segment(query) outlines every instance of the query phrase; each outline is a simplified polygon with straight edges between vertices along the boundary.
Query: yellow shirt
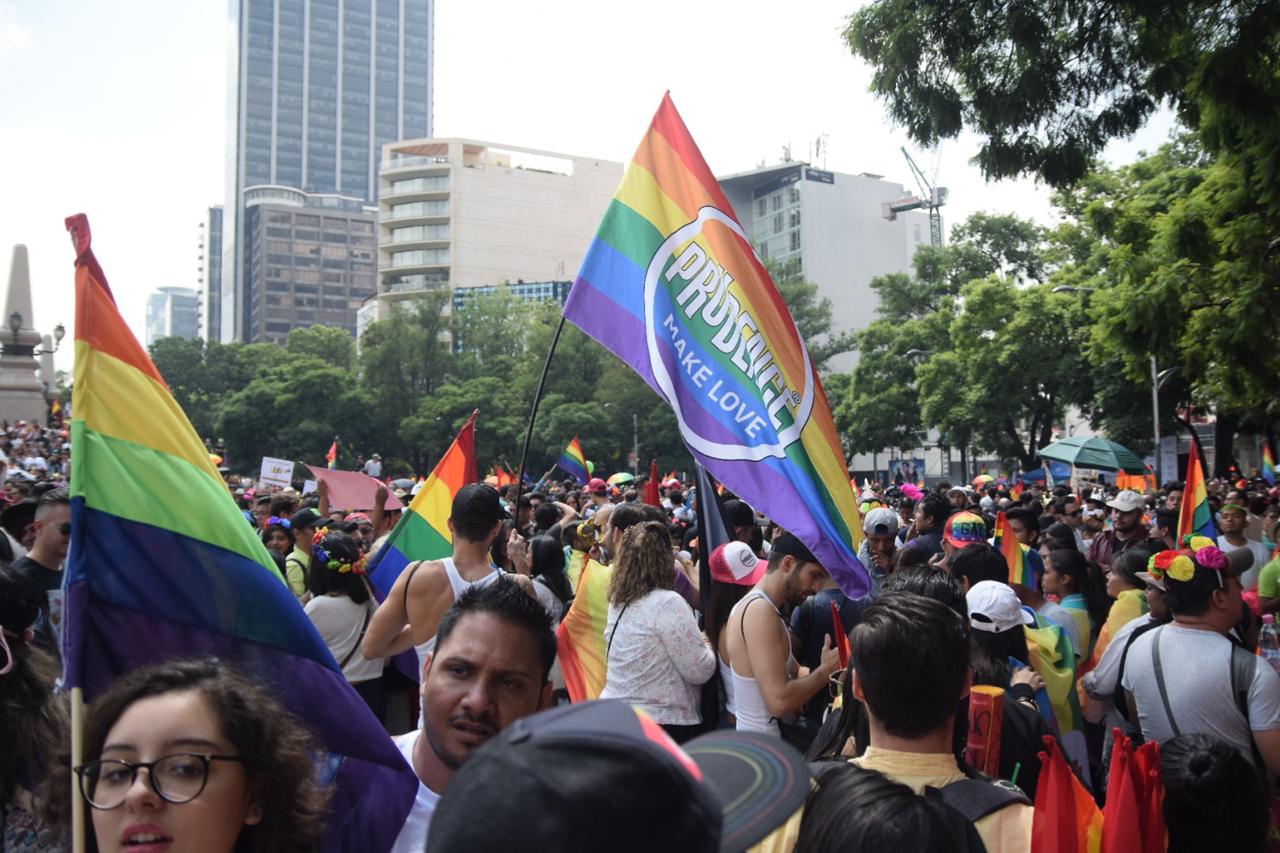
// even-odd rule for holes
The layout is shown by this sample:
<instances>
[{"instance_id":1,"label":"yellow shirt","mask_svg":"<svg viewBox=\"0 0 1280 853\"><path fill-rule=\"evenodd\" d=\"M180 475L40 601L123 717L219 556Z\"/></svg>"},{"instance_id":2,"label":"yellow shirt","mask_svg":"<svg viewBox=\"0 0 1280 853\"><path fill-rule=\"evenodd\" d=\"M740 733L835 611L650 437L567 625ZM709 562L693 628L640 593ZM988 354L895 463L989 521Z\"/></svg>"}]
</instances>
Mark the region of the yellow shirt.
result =
<instances>
[{"instance_id":1,"label":"yellow shirt","mask_svg":"<svg viewBox=\"0 0 1280 853\"><path fill-rule=\"evenodd\" d=\"M863 768L877 771L894 780L911 788L917 795L922 794L925 786L939 788L966 778L956 764L954 756L946 754L909 753L873 747L868 748L861 758L852 759L852 763ZM1033 810L1030 805L1016 804L1001 809L975 822L974 826L990 853L1023 853L1030 850Z\"/></svg>"}]
</instances>

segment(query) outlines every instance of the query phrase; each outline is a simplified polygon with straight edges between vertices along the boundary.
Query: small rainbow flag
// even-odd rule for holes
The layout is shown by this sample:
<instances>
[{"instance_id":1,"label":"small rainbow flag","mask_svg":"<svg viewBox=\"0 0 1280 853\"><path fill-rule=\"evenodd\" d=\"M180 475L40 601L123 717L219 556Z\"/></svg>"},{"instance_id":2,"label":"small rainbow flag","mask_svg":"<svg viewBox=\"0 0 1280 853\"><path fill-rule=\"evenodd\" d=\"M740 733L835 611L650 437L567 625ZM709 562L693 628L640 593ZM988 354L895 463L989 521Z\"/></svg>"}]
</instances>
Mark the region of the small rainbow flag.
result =
<instances>
[{"instance_id":1,"label":"small rainbow flag","mask_svg":"<svg viewBox=\"0 0 1280 853\"><path fill-rule=\"evenodd\" d=\"M1265 481L1271 486L1276 485L1277 480L1275 458L1269 444L1264 444L1262 452L1262 463L1261 474Z\"/></svg>"},{"instance_id":2,"label":"small rainbow flag","mask_svg":"<svg viewBox=\"0 0 1280 853\"><path fill-rule=\"evenodd\" d=\"M477 482L475 447L475 420L478 412L474 411L402 516L382 547L369 563L367 570L375 589L382 595L391 589L398 576L412 561L439 559L452 554L452 537L448 525L454 494L464 485Z\"/></svg>"},{"instance_id":3,"label":"small rainbow flag","mask_svg":"<svg viewBox=\"0 0 1280 853\"><path fill-rule=\"evenodd\" d=\"M339 445L337 437L335 437L326 455L327 467L330 469L336 469L337 459L339 451Z\"/></svg>"},{"instance_id":4,"label":"small rainbow flag","mask_svg":"<svg viewBox=\"0 0 1280 853\"><path fill-rule=\"evenodd\" d=\"M1193 437L1191 445L1178 521L1177 541L1181 542L1187 534L1202 535L1216 540L1217 536L1216 528L1213 522L1213 514L1208 502L1206 484L1197 443Z\"/></svg>"},{"instance_id":5,"label":"small rainbow flag","mask_svg":"<svg viewBox=\"0 0 1280 853\"><path fill-rule=\"evenodd\" d=\"M340 759L325 846L327 850L390 850L414 801L418 780L385 731L344 677L321 637L284 582L267 551L233 500L206 449L149 357L124 322L92 249L88 220L83 214L66 219L76 247L75 409L72 424L72 522L76 530L67 560L64 682L90 702L117 677L136 668L182 657L218 656L266 684L312 732L331 758Z\"/></svg>"},{"instance_id":6,"label":"small rainbow flag","mask_svg":"<svg viewBox=\"0 0 1280 853\"><path fill-rule=\"evenodd\" d=\"M857 597L870 590L869 575L856 556L862 541L862 527L841 444L822 384L787 307L670 98L665 95L603 219L564 308L564 316L634 369L672 407L683 440L697 460L737 495L790 531L809 547L846 594Z\"/></svg>"},{"instance_id":7,"label":"small rainbow flag","mask_svg":"<svg viewBox=\"0 0 1280 853\"><path fill-rule=\"evenodd\" d=\"M1010 495L1014 503L1019 503L1021 499L1024 489L1024 483L1020 480L1011 488Z\"/></svg>"},{"instance_id":8,"label":"small rainbow flag","mask_svg":"<svg viewBox=\"0 0 1280 853\"><path fill-rule=\"evenodd\" d=\"M575 435L568 444L559 459L557 465L576 480L580 485L585 485L589 482L590 476L587 465L587 459L579 438Z\"/></svg>"},{"instance_id":9,"label":"small rainbow flag","mask_svg":"<svg viewBox=\"0 0 1280 853\"><path fill-rule=\"evenodd\" d=\"M997 515L995 530L995 535L999 542L999 548L1008 566L1008 583L1035 588L1035 580L1028 568L1022 547L1014 532L1005 512L1001 511Z\"/></svg>"},{"instance_id":10,"label":"small rainbow flag","mask_svg":"<svg viewBox=\"0 0 1280 853\"><path fill-rule=\"evenodd\" d=\"M574 703L597 699L605 686L607 674L607 651L605 635L609 602L608 593L611 576L611 568L589 559L584 552L573 550L569 574L574 583L575 594L572 605L556 629L557 649L567 692Z\"/></svg>"}]
</instances>

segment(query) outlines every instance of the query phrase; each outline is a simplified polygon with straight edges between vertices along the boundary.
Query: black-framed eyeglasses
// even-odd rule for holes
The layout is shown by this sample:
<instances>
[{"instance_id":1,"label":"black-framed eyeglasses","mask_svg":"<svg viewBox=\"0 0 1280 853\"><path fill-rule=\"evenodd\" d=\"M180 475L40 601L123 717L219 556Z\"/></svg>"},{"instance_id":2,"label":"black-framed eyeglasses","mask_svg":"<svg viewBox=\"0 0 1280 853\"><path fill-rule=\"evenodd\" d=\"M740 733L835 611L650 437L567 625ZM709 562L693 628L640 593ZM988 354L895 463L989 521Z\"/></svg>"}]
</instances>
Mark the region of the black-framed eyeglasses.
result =
<instances>
[{"instance_id":1,"label":"black-framed eyeglasses","mask_svg":"<svg viewBox=\"0 0 1280 853\"><path fill-rule=\"evenodd\" d=\"M65 536L71 534L72 526L70 522L65 522L58 525L57 529L60 534Z\"/></svg>"},{"instance_id":2,"label":"black-framed eyeglasses","mask_svg":"<svg viewBox=\"0 0 1280 853\"><path fill-rule=\"evenodd\" d=\"M78 776L81 794L92 807L99 810L112 810L123 804L128 792L135 782L139 769L147 768L151 788L164 800L173 804L181 804L192 801L201 794L207 783L210 764L214 761L245 762L244 757L212 754L180 753L164 756L150 762L131 762L118 759L104 759L83 764L73 769Z\"/></svg>"}]
</instances>

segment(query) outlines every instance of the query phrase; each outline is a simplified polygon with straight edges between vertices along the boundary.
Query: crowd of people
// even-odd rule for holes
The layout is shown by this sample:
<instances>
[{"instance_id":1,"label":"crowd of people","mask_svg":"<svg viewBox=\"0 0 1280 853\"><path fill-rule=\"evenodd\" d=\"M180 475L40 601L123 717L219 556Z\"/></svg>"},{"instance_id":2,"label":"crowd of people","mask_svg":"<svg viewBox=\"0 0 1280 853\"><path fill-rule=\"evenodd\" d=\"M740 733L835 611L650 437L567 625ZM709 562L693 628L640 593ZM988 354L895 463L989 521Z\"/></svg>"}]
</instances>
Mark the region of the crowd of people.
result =
<instances>
[{"instance_id":1,"label":"crowd of people","mask_svg":"<svg viewBox=\"0 0 1280 853\"><path fill-rule=\"evenodd\" d=\"M731 494L705 494L668 479L656 504L642 502L643 484L623 490L597 480L541 483L531 492L472 483L458 490L450 508L451 555L410 563L388 590L373 589L367 566L399 519L379 490L372 510L333 506L323 481L314 493L233 486L236 499L347 680L384 726L420 783L394 850L1030 850L1045 739L1058 743L1082 785L1101 803L1106 796L1112 731L1160 744L1168 849L1251 851L1267 847L1272 784L1280 770L1280 675L1255 652L1263 615L1280 611L1280 492L1258 481L1208 483L1218 537L1177 536L1181 483L1152 491L941 485L926 491L869 485L860 491L866 594L848 596L804 543ZM62 568L72 536L65 428L19 424L5 429L9 470L0 571L0 791L5 850L67 850L72 784L89 809L92 841L99 850L312 850L321 845L329 792L318 779L312 735L261 682L216 659L168 661L127 674L90 704L81 764L70 765L68 702L59 687ZM999 710L998 743L979 768L965 748L977 694ZM601 665L596 684L578 672L593 653ZM718 513L727 541L715 542L719 525L698 522Z\"/></svg>"}]
</instances>

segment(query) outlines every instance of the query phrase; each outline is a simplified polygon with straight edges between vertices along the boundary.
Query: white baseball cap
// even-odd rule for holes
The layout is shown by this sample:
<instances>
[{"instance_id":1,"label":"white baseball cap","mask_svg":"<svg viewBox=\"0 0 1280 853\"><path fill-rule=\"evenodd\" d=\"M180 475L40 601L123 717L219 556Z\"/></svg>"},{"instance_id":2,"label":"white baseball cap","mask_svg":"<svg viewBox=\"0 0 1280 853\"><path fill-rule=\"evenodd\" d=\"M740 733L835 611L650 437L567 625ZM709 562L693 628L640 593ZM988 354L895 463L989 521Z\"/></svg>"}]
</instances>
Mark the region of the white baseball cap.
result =
<instances>
[{"instance_id":1,"label":"white baseball cap","mask_svg":"<svg viewBox=\"0 0 1280 853\"><path fill-rule=\"evenodd\" d=\"M899 526L899 519L897 514L894 510L884 507L878 507L866 513L863 518L863 530L866 535L887 535L896 533Z\"/></svg>"},{"instance_id":2,"label":"white baseball cap","mask_svg":"<svg viewBox=\"0 0 1280 853\"><path fill-rule=\"evenodd\" d=\"M756 556L745 542L733 541L717 547L710 555L709 562L712 579L720 582L740 585L751 586L758 582L767 569L767 564Z\"/></svg>"},{"instance_id":3,"label":"white baseball cap","mask_svg":"<svg viewBox=\"0 0 1280 853\"><path fill-rule=\"evenodd\" d=\"M1141 494L1134 490L1130 489L1126 489L1119 492L1112 500L1107 502L1106 506L1125 512L1129 512L1146 508L1146 500Z\"/></svg>"},{"instance_id":4,"label":"white baseball cap","mask_svg":"<svg viewBox=\"0 0 1280 853\"><path fill-rule=\"evenodd\" d=\"M998 581L981 581L970 588L966 595L972 629L990 632L1003 632L1022 625L1035 625L1035 620L1031 613L1024 609L1016 594L1009 585Z\"/></svg>"}]
</instances>

